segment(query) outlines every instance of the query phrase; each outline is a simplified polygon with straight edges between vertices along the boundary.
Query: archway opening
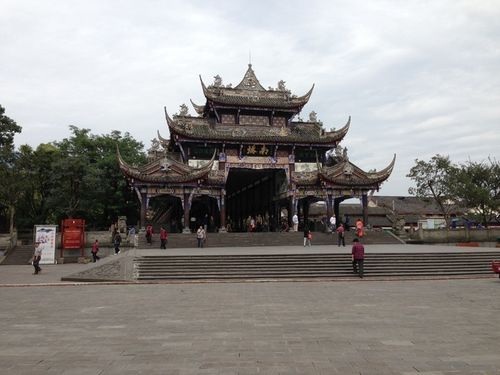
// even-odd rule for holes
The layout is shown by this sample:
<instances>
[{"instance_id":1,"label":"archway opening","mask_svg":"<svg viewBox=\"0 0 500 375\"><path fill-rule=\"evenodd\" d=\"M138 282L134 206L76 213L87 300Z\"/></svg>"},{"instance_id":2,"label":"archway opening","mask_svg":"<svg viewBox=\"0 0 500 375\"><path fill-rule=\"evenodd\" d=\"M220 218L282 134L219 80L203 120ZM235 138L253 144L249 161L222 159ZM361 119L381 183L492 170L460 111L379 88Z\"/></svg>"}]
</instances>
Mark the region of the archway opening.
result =
<instances>
[{"instance_id":1,"label":"archway opening","mask_svg":"<svg viewBox=\"0 0 500 375\"><path fill-rule=\"evenodd\" d=\"M232 168L229 172L226 184L227 210L227 217L226 221L228 230L241 232L252 231L258 232L275 231L279 230L280 214L280 206L277 202L286 197L287 189L287 183L286 174L284 169L261 169L261 170L238 168Z\"/></svg>"}]
</instances>

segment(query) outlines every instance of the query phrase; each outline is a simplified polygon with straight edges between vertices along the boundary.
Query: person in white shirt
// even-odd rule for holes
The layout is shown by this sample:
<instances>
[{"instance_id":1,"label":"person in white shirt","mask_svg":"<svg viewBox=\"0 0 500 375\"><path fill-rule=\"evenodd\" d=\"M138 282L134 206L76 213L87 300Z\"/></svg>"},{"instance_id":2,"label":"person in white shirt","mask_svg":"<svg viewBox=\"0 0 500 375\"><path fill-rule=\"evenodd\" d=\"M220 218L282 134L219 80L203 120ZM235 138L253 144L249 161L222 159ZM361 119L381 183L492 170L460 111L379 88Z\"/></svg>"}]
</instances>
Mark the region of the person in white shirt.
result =
<instances>
[{"instance_id":1,"label":"person in white shirt","mask_svg":"<svg viewBox=\"0 0 500 375\"><path fill-rule=\"evenodd\" d=\"M330 228L333 234L335 232L336 228L336 218L333 214L330 218Z\"/></svg>"},{"instance_id":2,"label":"person in white shirt","mask_svg":"<svg viewBox=\"0 0 500 375\"><path fill-rule=\"evenodd\" d=\"M40 259L41 261L42 250L40 244L40 242L35 242L35 246L34 253L32 259L32 264L34 267L34 275L38 274L42 270L39 265Z\"/></svg>"},{"instance_id":3,"label":"person in white shirt","mask_svg":"<svg viewBox=\"0 0 500 375\"><path fill-rule=\"evenodd\" d=\"M203 248L204 242L206 235L205 228L204 230L203 226L200 226L198 230L197 231L197 236L198 248Z\"/></svg>"},{"instance_id":4,"label":"person in white shirt","mask_svg":"<svg viewBox=\"0 0 500 375\"><path fill-rule=\"evenodd\" d=\"M292 218L293 227L293 231L295 232L299 231L298 230L299 219L297 214L294 214Z\"/></svg>"}]
</instances>

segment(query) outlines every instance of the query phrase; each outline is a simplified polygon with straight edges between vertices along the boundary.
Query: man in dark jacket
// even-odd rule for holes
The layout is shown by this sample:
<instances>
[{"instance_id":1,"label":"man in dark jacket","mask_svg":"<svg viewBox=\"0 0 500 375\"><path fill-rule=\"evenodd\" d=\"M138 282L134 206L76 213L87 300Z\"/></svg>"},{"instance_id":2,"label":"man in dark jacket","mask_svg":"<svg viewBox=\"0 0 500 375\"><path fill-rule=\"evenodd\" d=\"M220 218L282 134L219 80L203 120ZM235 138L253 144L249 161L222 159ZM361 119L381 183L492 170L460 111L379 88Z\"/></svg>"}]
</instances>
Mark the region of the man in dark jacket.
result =
<instances>
[{"instance_id":1,"label":"man in dark jacket","mask_svg":"<svg viewBox=\"0 0 500 375\"><path fill-rule=\"evenodd\" d=\"M353 273L358 273L360 278L363 278L364 264L364 248L362 244L360 243L358 238L354 238L353 242L352 251L352 257Z\"/></svg>"},{"instance_id":2,"label":"man in dark jacket","mask_svg":"<svg viewBox=\"0 0 500 375\"><path fill-rule=\"evenodd\" d=\"M115 255L119 254L121 252L120 249L120 245L122 240L121 236L119 232L117 232L114 238L113 244L114 242Z\"/></svg>"}]
</instances>

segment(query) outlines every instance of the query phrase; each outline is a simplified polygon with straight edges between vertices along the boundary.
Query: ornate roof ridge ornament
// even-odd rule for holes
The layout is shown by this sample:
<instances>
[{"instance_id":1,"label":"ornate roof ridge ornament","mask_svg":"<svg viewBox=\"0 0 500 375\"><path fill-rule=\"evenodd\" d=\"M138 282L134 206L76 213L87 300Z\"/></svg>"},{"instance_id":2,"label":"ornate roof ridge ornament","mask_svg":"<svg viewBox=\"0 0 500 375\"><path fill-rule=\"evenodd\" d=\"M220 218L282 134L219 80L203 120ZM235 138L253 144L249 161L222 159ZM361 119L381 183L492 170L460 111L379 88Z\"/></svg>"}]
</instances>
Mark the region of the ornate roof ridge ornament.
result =
<instances>
[{"instance_id":1,"label":"ornate roof ridge ornament","mask_svg":"<svg viewBox=\"0 0 500 375\"><path fill-rule=\"evenodd\" d=\"M180 105L179 110L178 116L184 117L189 116L189 110L186 104L184 104L184 103Z\"/></svg>"},{"instance_id":2,"label":"ornate roof ridge ornament","mask_svg":"<svg viewBox=\"0 0 500 375\"><path fill-rule=\"evenodd\" d=\"M289 91L284 88L285 91L264 89L258 81L249 64L249 69L241 83L233 89L230 85L225 86L221 84L219 88L212 85L207 87L203 81L201 75L199 76L204 96L207 100L221 105L238 106L263 107L276 109L281 108L288 109L292 109L298 112L306 105L313 91L315 85L313 84L310 90L304 95L299 97L295 95L291 95Z\"/></svg>"},{"instance_id":3,"label":"ornate roof ridge ornament","mask_svg":"<svg viewBox=\"0 0 500 375\"><path fill-rule=\"evenodd\" d=\"M266 91L265 89L260 83L255 74L255 73L252 68L252 63L248 63L248 68L242 80L235 88L236 89L251 90L262 91Z\"/></svg>"}]
</instances>

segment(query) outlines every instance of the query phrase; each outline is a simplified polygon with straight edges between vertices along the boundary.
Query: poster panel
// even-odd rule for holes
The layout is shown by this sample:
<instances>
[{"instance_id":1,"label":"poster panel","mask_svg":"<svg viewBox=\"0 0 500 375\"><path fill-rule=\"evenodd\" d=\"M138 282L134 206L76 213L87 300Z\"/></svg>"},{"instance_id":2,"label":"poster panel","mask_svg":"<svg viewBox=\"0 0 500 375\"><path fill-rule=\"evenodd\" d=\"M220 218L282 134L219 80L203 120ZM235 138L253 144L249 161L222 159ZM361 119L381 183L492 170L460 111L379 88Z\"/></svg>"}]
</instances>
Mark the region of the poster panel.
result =
<instances>
[{"instance_id":1,"label":"poster panel","mask_svg":"<svg viewBox=\"0 0 500 375\"><path fill-rule=\"evenodd\" d=\"M42 252L40 264L55 264L55 258L56 236L56 225L35 225L35 242L39 242L39 246Z\"/></svg>"}]
</instances>

